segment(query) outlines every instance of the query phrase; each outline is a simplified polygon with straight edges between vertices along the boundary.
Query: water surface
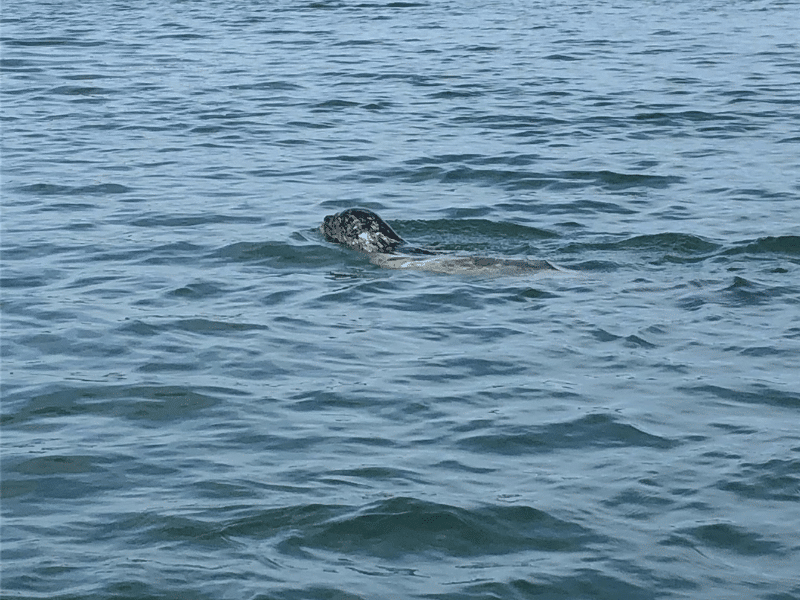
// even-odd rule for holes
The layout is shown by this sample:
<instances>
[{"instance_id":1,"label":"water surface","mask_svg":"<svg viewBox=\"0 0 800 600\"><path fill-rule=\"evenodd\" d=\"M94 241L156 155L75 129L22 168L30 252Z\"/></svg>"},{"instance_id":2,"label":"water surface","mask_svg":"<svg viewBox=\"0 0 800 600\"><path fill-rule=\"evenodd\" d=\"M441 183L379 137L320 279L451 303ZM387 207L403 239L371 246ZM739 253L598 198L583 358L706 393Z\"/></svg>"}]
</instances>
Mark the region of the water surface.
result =
<instances>
[{"instance_id":1,"label":"water surface","mask_svg":"<svg viewBox=\"0 0 800 600\"><path fill-rule=\"evenodd\" d=\"M275 2L7 2L2 10L2 593L4 598L371 599L375 598L800 599L800 391L796 364L800 349L800 52L797 1L603 2ZM387 270L323 240L317 228L324 216L351 206L371 207L413 244L469 255L551 261L570 273L492 278Z\"/></svg>"}]
</instances>

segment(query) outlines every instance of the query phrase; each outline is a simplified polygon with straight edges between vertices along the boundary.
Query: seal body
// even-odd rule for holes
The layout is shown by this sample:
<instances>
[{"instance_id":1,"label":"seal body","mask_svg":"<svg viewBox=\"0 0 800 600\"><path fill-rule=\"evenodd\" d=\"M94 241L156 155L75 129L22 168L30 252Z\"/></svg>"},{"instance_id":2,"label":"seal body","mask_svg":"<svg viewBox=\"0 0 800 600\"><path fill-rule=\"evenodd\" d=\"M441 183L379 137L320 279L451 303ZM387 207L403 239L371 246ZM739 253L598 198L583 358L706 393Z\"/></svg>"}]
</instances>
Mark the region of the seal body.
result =
<instances>
[{"instance_id":1,"label":"seal body","mask_svg":"<svg viewBox=\"0 0 800 600\"><path fill-rule=\"evenodd\" d=\"M371 256L370 261L383 268L396 269L415 270L454 275L495 277L508 276L522 276L545 272L562 272L545 260L528 260L465 256L442 254L431 257L415 257L396 255L377 254Z\"/></svg>"},{"instance_id":2,"label":"seal body","mask_svg":"<svg viewBox=\"0 0 800 600\"><path fill-rule=\"evenodd\" d=\"M458 256L410 246L384 221L373 211L362 208L351 208L336 214L324 217L320 230L327 240L368 254L371 262L382 267L392 269L410 269L442 273L472 275L519 275L547 271L558 271L555 267L546 261L540 260L522 260L482 257Z\"/></svg>"}]
</instances>

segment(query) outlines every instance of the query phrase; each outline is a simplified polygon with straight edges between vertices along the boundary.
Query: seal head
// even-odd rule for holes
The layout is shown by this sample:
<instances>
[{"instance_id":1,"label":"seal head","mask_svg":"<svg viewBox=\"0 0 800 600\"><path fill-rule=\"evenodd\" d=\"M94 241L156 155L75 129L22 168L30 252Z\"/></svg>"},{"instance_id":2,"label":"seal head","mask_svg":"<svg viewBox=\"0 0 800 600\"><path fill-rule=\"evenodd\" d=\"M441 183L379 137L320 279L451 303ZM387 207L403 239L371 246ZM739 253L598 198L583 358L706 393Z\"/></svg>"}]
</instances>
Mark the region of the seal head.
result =
<instances>
[{"instance_id":1,"label":"seal head","mask_svg":"<svg viewBox=\"0 0 800 600\"><path fill-rule=\"evenodd\" d=\"M400 246L404 244L404 240L384 221L377 214L370 210L362 208L351 208L339 213L325 217L320 229L327 240L344 245L358 251L369 253L392 253Z\"/></svg>"}]
</instances>

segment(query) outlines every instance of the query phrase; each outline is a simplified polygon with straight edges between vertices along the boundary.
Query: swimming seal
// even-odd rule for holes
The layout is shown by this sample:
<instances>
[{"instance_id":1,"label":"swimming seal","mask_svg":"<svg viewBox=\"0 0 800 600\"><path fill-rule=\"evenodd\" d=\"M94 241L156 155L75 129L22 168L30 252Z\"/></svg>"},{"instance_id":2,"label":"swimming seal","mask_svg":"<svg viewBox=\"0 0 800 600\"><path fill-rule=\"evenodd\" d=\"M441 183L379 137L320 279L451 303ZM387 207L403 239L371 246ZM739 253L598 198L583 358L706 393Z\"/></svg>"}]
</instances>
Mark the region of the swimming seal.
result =
<instances>
[{"instance_id":1,"label":"swimming seal","mask_svg":"<svg viewBox=\"0 0 800 600\"><path fill-rule=\"evenodd\" d=\"M528 274L543 271L559 271L556 267L544 260L516 260L482 257L459 256L410 246L380 217L371 210L362 208L351 208L336 214L325 216L319 229L327 240L367 254L371 262L381 267L395 269L411 269L453 274L492 275L515 275Z\"/></svg>"}]
</instances>

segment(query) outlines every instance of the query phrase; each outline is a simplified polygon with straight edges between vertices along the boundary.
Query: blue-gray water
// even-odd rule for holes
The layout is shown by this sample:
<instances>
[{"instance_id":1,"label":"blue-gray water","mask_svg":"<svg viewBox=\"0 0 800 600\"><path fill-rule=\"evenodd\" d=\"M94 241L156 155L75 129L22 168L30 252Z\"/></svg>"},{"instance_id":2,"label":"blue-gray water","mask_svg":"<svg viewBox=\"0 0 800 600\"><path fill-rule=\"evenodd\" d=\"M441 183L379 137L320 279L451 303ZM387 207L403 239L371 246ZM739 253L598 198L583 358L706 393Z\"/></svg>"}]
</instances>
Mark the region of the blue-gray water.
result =
<instances>
[{"instance_id":1,"label":"blue-gray water","mask_svg":"<svg viewBox=\"0 0 800 600\"><path fill-rule=\"evenodd\" d=\"M800 28L798 0L444 2L3 1L2 12L2 598L60 599L666 599L800 599ZM482 256L546 259L572 272L553 276L481 278L379 269L359 255L324 242L317 229L324 215L355 205L373 208L414 244Z\"/></svg>"}]
</instances>

